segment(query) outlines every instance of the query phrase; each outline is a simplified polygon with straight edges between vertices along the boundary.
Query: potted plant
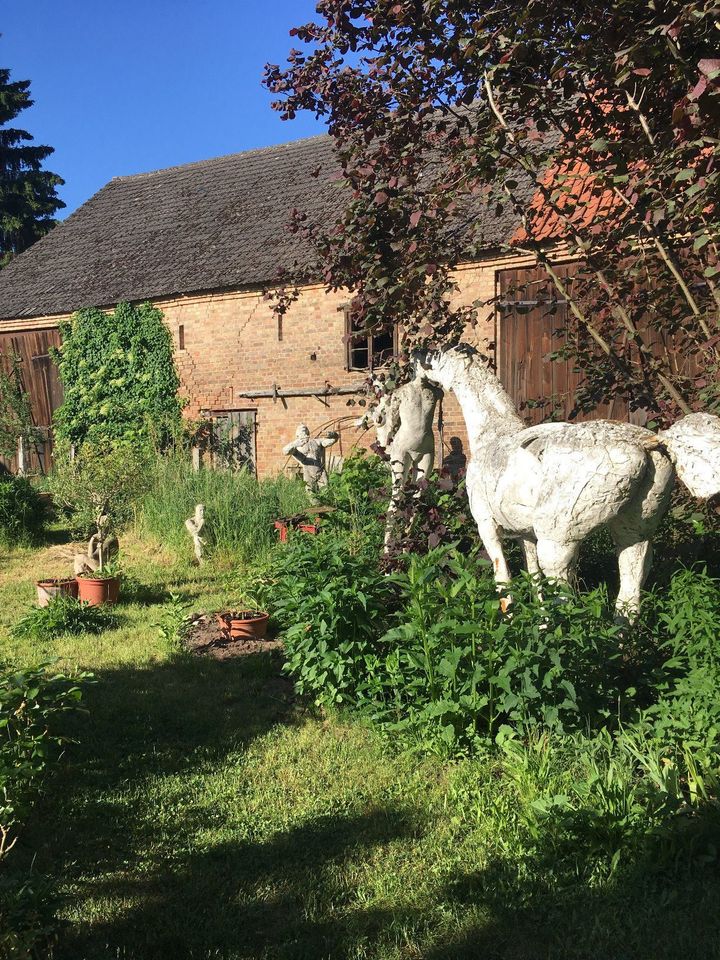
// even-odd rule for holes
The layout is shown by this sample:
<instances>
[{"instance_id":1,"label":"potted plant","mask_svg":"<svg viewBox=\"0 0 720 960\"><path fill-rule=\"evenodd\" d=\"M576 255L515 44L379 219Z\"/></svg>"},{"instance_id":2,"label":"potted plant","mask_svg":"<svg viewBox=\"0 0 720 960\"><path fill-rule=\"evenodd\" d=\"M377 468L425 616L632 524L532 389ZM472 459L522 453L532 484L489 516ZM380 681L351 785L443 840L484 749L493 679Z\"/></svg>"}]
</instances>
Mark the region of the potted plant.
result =
<instances>
[{"instance_id":1,"label":"potted plant","mask_svg":"<svg viewBox=\"0 0 720 960\"><path fill-rule=\"evenodd\" d=\"M76 578L78 599L83 603L93 606L107 604L111 605L118 603L121 574L118 564L114 562L110 562L94 571L85 571L78 574Z\"/></svg>"},{"instance_id":2,"label":"potted plant","mask_svg":"<svg viewBox=\"0 0 720 960\"><path fill-rule=\"evenodd\" d=\"M61 595L77 598L78 594L78 583L75 577L67 578L47 578L42 580L36 581L37 601L39 607L45 607L54 598Z\"/></svg>"},{"instance_id":3,"label":"potted plant","mask_svg":"<svg viewBox=\"0 0 720 960\"><path fill-rule=\"evenodd\" d=\"M253 594L244 593L240 599L236 610L225 611L216 613L216 618L224 635L229 639L242 641L253 640L261 640L265 638L269 619L269 613L265 612L266 586L259 580L253 585L257 587L257 593Z\"/></svg>"},{"instance_id":4,"label":"potted plant","mask_svg":"<svg viewBox=\"0 0 720 960\"><path fill-rule=\"evenodd\" d=\"M238 610L240 611L220 612L216 613L216 618L223 632L227 638L234 640L261 640L265 637L269 618L269 614L261 611L253 610Z\"/></svg>"},{"instance_id":5,"label":"potted plant","mask_svg":"<svg viewBox=\"0 0 720 960\"><path fill-rule=\"evenodd\" d=\"M90 536L86 551L76 554L75 563L79 599L91 605L116 603L119 595L120 573L117 560L118 546L116 530L131 517L134 501L146 486L149 472L147 454L126 442L100 445L87 442L73 455L60 458L52 481L56 500L69 510L74 527Z\"/></svg>"}]
</instances>

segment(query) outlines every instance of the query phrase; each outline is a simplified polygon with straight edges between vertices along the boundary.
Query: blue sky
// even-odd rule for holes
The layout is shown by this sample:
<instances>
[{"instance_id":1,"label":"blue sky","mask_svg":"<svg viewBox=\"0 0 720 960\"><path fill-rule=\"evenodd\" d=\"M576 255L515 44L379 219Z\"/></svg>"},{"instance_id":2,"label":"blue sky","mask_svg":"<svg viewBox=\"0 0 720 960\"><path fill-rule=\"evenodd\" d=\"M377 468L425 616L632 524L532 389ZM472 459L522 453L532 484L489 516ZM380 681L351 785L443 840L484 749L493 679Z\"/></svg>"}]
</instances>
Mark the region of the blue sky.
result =
<instances>
[{"instance_id":1,"label":"blue sky","mask_svg":"<svg viewBox=\"0 0 720 960\"><path fill-rule=\"evenodd\" d=\"M35 141L56 148L45 165L67 181L59 192L67 207L59 216L66 216L112 178L295 139L323 131L310 114L285 123L270 108L270 96L260 84L264 62L283 63L290 48L298 43L287 34L291 27L314 18L314 0L83 0L4 0L0 20L0 65L11 70L13 80L29 79L35 104L14 121L35 136Z\"/></svg>"}]
</instances>

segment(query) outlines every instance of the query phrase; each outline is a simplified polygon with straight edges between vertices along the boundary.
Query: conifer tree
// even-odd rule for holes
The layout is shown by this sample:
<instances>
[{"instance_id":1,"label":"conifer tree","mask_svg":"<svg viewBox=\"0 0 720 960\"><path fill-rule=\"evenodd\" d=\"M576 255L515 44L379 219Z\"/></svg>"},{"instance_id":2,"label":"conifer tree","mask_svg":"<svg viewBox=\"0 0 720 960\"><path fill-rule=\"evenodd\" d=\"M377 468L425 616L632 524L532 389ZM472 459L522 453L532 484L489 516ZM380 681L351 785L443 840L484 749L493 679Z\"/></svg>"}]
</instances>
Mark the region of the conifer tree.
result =
<instances>
[{"instance_id":1,"label":"conifer tree","mask_svg":"<svg viewBox=\"0 0 720 960\"><path fill-rule=\"evenodd\" d=\"M29 145L34 138L24 130L9 126L10 122L33 103L29 93L30 81L11 81L9 69L0 69L0 267L48 232L55 225L54 214L65 205L57 196L56 187L64 182L58 175L42 169L43 162L54 150L48 146Z\"/></svg>"}]
</instances>

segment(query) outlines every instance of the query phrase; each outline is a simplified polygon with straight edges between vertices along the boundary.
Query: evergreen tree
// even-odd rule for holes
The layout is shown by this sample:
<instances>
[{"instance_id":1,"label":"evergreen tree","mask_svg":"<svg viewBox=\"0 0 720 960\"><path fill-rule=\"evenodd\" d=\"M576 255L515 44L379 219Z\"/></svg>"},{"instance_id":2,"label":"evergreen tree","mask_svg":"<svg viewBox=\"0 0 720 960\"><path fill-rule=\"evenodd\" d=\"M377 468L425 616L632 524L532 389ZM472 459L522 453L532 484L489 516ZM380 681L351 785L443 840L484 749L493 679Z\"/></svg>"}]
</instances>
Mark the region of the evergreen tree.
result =
<instances>
[{"instance_id":1,"label":"evergreen tree","mask_svg":"<svg viewBox=\"0 0 720 960\"><path fill-rule=\"evenodd\" d=\"M33 138L27 131L7 126L20 112L34 104L29 94L30 81L10 81L10 70L0 68L0 267L48 232L55 223L54 213L65 205L56 195L56 187L64 182L58 175L41 169L42 163L53 151L52 147L29 145Z\"/></svg>"}]
</instances>

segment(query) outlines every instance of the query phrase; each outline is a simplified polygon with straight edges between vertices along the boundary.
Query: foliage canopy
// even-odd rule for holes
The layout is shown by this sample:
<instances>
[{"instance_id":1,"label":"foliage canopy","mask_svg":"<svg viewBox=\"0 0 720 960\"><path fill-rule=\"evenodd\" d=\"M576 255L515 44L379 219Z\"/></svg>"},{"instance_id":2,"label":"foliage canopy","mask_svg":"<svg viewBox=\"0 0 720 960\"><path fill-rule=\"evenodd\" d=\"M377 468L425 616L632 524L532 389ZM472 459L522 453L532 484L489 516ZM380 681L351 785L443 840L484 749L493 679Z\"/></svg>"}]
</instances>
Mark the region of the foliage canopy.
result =
<instances>
[{"instance_id":1,"label":"foliage canopy","mask_svg":"<svg viewBox=\"0 0 720 960\"><path fill-rule=\"evenodd\" d=\"M24 130L7 126L18 114L34 104L29 95L30 81L10 81L10 70L0 68L0 267L48 232L55 223L54 214L66 205L57 197L56 187L64 182L58 175L42 169L42 164L54 150L48 146L29 145L34 138Z\"/></svg>"},{"instance_id":2,"label":"foliage canopy","mask_svg":"<svg viewBox=\"0 0 720 960\"><path fill-rule=\"evenodd\" d=\"M568 303L571 316L568 352L577 357L588 378L583 404L590 407L617 394L664 417L716 402L712 373L717 367L720 262L718 258L718 121L720 117L720 59L717 55L719 0L571 3L542 0L431 0L320 0L317 21L293 30L305 49L291 51L286 69L268 64L265 81L285 119L307 109L326 120L335 143L346 189L344 208L337 224L312 223L302 211L295 211L292 229L305 233L317 250L317 263L292 280L323 276L329 287L353 289L357 315L370 327L402 319L413 341L428 346L459 335L490 303L454 306L452 267L482 252L478 200L520 226L505 248L530 252L546 269L554 294ZM557 276L547 252L547 239L562 240L585 267L584 279L571 287ZM550 239L542 233L533 194L555 223ZM693 367L673 364L668 344L679 357L694 357Z\"/></svg>"},{"instance_id":3,"label":"foliage canopy","mask_svg":"<svg viewBox=\"0 0 720 960\"><path fill-rule=\"evenodd\" d=\"M136 442L150 438L160 441L175 431L180 422L181 403L177 395L179 380L174 366L172 341L160 310L148 303L137 306L122 302L109 313L96 308L82 309L61 327L62 345L55 354L64 390L64 401L55 414L55 431L57 440L78 445L86 440L101 443L120 441Z\"/></svg>"}]
</instances>

